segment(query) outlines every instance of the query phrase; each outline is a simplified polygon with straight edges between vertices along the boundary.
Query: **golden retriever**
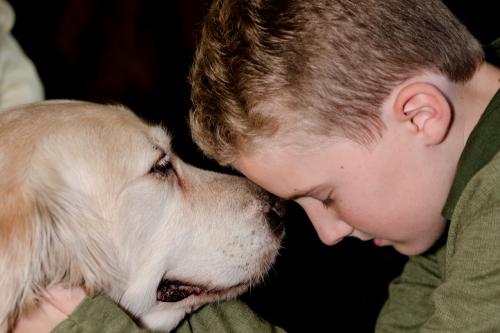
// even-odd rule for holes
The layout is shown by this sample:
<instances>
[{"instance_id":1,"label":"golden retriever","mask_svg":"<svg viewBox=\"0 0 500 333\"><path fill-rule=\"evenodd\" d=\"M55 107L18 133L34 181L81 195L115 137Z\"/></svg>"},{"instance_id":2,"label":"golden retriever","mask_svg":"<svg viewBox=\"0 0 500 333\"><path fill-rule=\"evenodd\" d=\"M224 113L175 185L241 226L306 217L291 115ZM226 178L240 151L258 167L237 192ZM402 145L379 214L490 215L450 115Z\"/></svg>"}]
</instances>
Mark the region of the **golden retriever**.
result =
<instances>
[{"instance_id":1,"label":"golden retriever","mask_svg":"<svg viewBox=\"0 0 500 333\"><path fill-rule=\"evenodd\" d=\"M155 330L168 331L175 327L184 315L204 303L236 296L261 279L271 266L278 252L283 232L281 226L282 204L242 178L201 170L182 162L172 151L168 134L160 127L148 125L126 108L71 101L49 101L22 106L0 113L0 296L0 333L9 331L19 314L36 304L41 291L54 285L83 286L89 294L102 293L113 299L145 326Z\"/></svg>"}]
</instances>

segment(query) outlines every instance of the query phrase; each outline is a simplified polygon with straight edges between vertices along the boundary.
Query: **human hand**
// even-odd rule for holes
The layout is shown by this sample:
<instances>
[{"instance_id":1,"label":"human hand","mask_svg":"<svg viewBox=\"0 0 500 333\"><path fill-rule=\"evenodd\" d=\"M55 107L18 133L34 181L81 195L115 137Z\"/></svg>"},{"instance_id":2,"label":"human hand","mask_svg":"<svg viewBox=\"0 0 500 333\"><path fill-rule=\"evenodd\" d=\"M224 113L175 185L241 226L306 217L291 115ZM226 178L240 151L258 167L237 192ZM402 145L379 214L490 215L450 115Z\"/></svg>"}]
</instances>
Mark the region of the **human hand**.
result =
<instances>
[{"instance_id":1,"label":"human hand","mask_svg":"<svg viewBox=\"0 0 500 333\"><path fill-rule=\"evenodd\" d=\"M55 286L44 292L39 302L35 308L28 312L21 314L12 333L27 333L31 332L44 333L49 333L60 323L66 319L81 302L85 298L86 294L82 288L74 288L68 289L61 286Z\"/></svg>"}]
</instances>

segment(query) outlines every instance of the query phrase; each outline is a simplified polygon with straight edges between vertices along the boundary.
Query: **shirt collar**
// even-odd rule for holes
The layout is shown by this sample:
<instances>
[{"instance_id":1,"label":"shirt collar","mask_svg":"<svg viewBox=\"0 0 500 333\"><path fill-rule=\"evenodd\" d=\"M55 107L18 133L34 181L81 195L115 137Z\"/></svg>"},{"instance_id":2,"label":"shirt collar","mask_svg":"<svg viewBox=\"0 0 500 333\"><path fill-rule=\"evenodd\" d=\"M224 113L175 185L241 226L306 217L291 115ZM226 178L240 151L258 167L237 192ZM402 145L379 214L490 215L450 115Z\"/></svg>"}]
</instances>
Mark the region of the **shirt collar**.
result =
<instances>
[{"instance_id":1,"label":"shirt collar","mask_svg":"<svg viewBox=\"0 0 500 333\"><path fill-rule=\"evenodd\" d=\"M457 172L445 205L442 211L443 216L447 219L450 220L458 200L468 182L474 175L478 171L489 162L500 149L500 88L488 105L481 117L478 123L471 133L467 141L457 166Z\"/></svg>"}]
</instances>

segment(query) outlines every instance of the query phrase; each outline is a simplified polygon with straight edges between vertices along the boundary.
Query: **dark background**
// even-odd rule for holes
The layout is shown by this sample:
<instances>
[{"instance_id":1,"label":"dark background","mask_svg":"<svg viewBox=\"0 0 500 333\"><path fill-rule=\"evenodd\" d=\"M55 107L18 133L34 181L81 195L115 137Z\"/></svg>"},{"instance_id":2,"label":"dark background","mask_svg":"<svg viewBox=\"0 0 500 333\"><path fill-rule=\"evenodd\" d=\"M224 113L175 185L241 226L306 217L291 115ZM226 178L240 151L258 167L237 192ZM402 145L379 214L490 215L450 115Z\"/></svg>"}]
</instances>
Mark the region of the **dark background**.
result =
<instances>
[{"instance_id":1,"label":"dark background","mask_svg":"<svg viewBox=\"0 0 500 333\"><path fill-rule=\"evenodd\" d=\"M190 140L186 119L189 108L189 88L187 77L202 20L210 0L165 0L161 1L131 0L10 0L18 18L12 32L37 67L49 99L60 98L78 99L108 103L121 103L130 107L138 114L149 121L166 124L174 137L173 142L174 150L186 161L201 167L220 170L215 163L204 158ZM289 332L371 332L378 312L387 296L387 285L392 278L399 274L406 259L389 248L376 248L372 244L349 239L334 247L322 245L301 209L292 205L286 225L287 234L282 251L275 266L263 284L253 289L243 297L256 311L273 323L281 326ZM446 1L448 5L479 39L486 45L500 35L500 29L493 1L474 1L474 5L465 1Z\"/></svg>"}]
</instances>

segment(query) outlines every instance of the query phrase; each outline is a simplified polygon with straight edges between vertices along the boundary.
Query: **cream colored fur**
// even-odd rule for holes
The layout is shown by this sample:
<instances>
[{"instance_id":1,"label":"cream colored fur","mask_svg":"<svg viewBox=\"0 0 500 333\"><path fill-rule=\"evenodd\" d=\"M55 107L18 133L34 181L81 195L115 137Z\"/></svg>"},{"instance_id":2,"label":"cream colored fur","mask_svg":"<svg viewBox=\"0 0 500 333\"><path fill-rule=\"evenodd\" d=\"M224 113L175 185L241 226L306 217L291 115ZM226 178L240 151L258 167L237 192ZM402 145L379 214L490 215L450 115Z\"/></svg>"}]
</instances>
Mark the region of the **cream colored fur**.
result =
<instances>
[{"instance_id":1,"label":"cream colored fur","mask_svg":"<svg viewBox=\"0 0 500 333\"><path fill-rule=\"evenodd\" d=\"M270 208L265 195L241 178L201 170L185 164L171 151L169 137L161 128L147 125L126 108L79 102L55 101L34 104L12 109L0 114L0 273L0 333L7 332L20 312L29 310L36 302L41 290L56 284L68 286L84 286L89 294L100 293L109 296L146 326L156 330L169 331L189 312L203 303L236 296L261 279L273 262L279 248L280 234L272 230L265 217ZM190 296L180 302L157 302L156 296L157 287L162 278L183 281L202 286L214 291ZM174 168L166 174L150 171L164 153Z\"/></svg>"}]
</instances>

